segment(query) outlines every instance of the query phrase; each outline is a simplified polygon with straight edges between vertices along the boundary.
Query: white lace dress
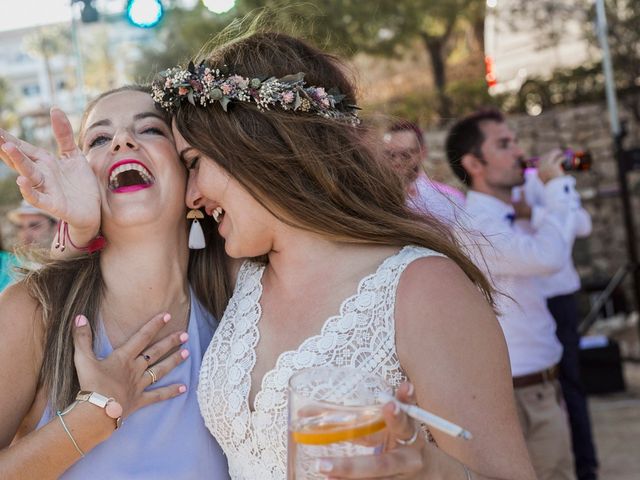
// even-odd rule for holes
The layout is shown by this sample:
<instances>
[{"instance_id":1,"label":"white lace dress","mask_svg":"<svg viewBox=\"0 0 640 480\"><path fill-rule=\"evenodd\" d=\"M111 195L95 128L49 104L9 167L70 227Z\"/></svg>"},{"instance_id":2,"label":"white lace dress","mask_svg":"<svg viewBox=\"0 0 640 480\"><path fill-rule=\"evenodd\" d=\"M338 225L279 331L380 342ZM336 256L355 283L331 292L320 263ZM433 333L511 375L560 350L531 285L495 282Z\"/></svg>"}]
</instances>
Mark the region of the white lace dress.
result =
<instances>
[{"instance_id":1,"label":"white lace dress","mask_svg":"<svg viewBox=\"0 0 640 480\"><path fill-rule=\"evenodd\" d=\"M326 320L320 334L307 339L294 351L285 351L279 356L275 367L264 376L260 390L255 397L255 410L251 411L248 398L251 384L251 373L256 361L255 348L259 340L258 322L261 316L260 298L262 293L261 280L265 265L248 261L240 269L236 289L202 362L198 392L198 400L206 425L227 454L230 477L237 480L285 480L287 460L287 384L292 374L304 368L323 365L349 366L363 369L381 376L394 386L406 379L396 354L394 315L396 291L400 276L408 264L419 258L439 254L421 247L406 246L383 262L374 274L368 275L360 281L357 292L342 303L339 314Z\"/></svg>"}]
</instances>

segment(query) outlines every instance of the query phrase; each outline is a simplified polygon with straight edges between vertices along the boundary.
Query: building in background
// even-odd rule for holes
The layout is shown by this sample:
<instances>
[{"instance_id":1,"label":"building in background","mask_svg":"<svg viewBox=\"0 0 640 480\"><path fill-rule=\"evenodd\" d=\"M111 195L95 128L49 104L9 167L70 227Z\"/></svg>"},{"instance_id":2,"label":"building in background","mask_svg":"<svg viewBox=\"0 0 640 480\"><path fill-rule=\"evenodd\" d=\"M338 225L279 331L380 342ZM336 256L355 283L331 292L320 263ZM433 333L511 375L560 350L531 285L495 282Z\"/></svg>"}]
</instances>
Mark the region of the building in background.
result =
<instances>
[{"instance_id":1,"label":"building in background","mask_svg":"<svg viewBox=\"0 0 640 480\"><path fill-rule=\"evenodd\" d=\"M487 0L485 23L485 60L489 90L492 95L519 91L529 79L549 79L555 70L574 68L583 65L590 65L600 60L599 51L590 46L584 35L587 21L587 12L582 10L580 6L570 0L559 0L554 7L558 9L557 14L548 14L548 21L543 29L539 24L544 16L537 17L535 13L528 15L529 11L523 13L522 8L525 4L525 0ZM542 110L533 103L527 110L529 114L538 115ZM527 6L530 10L545 8L540 4Z\"/></svg>"},{"instance_id":2,"label":"building in background","mask_svg":"<svg viewBox=\"0 0 640 480\"><path fill-rule=\"evenodd\" d=\"M12 130L26 140L44 147L53 147L49 121L49 110L52 105L58 106L69 115L74 127L78 126L81 115L87 100L104 90L134 82L130 68L141 56L140 47L154 42L155 30L135 27L128 22L122 13L101 16L101 21L87 24L76 21L74 26L69 22L10 30L0 31L0 75L8 86L11 103L12 116L15 120L11 126ZM0 169L0 177L7 171ZM78 41L73 41L75 33Z\"/></svg>"}]
</instances>

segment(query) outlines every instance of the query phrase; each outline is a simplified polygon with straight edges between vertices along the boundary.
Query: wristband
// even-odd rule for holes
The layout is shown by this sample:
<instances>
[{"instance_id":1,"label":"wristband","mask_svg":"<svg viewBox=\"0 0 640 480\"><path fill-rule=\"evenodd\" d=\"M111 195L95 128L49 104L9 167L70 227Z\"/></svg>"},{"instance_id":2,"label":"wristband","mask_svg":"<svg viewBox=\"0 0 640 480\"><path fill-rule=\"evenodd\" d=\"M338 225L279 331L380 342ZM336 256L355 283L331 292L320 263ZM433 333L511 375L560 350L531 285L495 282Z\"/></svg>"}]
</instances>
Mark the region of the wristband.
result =
<instances>
[{"instance_id":1,"label":"wristband","mask_svg":"<svg viewBox=\"0 0 640 480\"><path fill-rule=\"evenodd\" d=\"M74 244L69 234L69 227L66 221L58 221L55 249L61 248L62 253L65 249L67 240L74 249L91 254L101 250L106 246L106 239L100 234L85 246L79 246Z\"/></svg>"}]
</instances>

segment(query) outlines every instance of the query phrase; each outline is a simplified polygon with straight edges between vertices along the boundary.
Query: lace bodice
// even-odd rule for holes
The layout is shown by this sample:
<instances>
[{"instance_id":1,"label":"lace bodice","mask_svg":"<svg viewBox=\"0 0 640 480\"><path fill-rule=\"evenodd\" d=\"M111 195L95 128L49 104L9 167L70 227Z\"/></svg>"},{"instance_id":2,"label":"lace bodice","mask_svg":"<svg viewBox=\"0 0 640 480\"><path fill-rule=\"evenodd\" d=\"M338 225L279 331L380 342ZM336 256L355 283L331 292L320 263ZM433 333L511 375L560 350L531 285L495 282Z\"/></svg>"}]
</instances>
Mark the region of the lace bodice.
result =
<instances>
[{"instance_id":1,"label":"lace bodice","mask_svg":"<svg viewBox=\"0 0 640 480\"><path fill-rule=\"evenodd\" d=\"M326 319L320 334L308 338L294 351L285 351L278 357L275 367L265 374L254 402L255 410L251 411L248 398L251 386L251 373L256 361L255 348L259 340L258 322L261 316L260 298L262 293L263 264L247 261L241 267L233 296L203 360L198 391L198 400L206 425L219 442L228 458L230 478L241 480L286 480L287 448L287 384L292 374L304 368L322 365L348 366L363 369L381 376L394 386L406 379L396 354L394 315L396 290L400 276L408 264L418 258L440 254L421 247L407 246L383 262L374 273L360 280L357 293L343 301L338 315Z\"/></svg>"}]
</instances>

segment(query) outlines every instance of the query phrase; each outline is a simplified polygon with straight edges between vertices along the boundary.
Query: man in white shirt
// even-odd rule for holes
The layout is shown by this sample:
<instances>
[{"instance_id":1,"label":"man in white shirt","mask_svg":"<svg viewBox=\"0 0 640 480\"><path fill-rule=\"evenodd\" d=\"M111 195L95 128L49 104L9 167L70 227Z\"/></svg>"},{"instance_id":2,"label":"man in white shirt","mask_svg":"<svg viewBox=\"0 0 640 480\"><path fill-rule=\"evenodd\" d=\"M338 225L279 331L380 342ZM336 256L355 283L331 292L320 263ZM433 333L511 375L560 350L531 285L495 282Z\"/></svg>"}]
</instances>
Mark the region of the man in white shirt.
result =
<instances>
[{"instance_id":1,"label":"man in white shirt","mask_svg":"<svg viewBox=\"0 0 640 480\"><path fill-rule=\"evenodd\" d=\"M491 279L496 288L496 307L509 351L517 409L530 455L538 478L542 480L575 479L568 421L561 400L560 386L557 380L558 364L562 354L562 347L555 334L555 324L538 285L538 277L561 270L570 254L570 239L573 232L574 215L569 200L573 186L561 169L562 154L558 149L540 160L540 177L543 182L547 212L533 231L522 229L514 222L515 214L511 199L512 188L524 183L524 153L517 143L515 135L498 111L488 110L475 113L457 122L450 131L446 143L447 155L453 170L469 187L465 208L464 223L468 234L462 241L468 244L469 254Z\"/></svg>"},{"instance_id":2,"label":"man in white shirt","mask_svg":"<svg viewBox=\"0 0 640 480\"><path fill-rule=\"evenodd\" d=\"M422 166L427 157L427 148L424 138L424 133L416 124L406 121L400 121L390 127L383 137L385 148L385 157L390 161L391 165L404 181L407 194L407 203L418 212L434 215L448 224L453 224L456 220L456 216L464 202L464 194L453 187L429 179Z\"/></svg>"},{"instance_id":3,"label":"man in white shirt","mask_svg":"<svg viewBox=\"0 0 640 480\"><path fill-rule=\"evenodd\" d=\"M570 421L576 474L579 480L596 480L598 464L592 434L587 402L580 377L579 354L579 339L578 328L579 316L575 294L580 288L580 279L570 256L561 270L551 275L540 277L539 282L542 293L547 299L547 305L556 322L556 334L563 347L563 353L560 364L559 378ZM518 221L525 229L529 224L534 230L546 212L544 190L545 186L539 177L536 169L530 168L525 171L525 183L523 187L516 187L512 193ZM571 203L575 214L574 235L571 244L575 238L582 238L590 235L592 228L591 218L588 212L582 208L579 195L575 191Z\"/></svg>"}]
</instances>

